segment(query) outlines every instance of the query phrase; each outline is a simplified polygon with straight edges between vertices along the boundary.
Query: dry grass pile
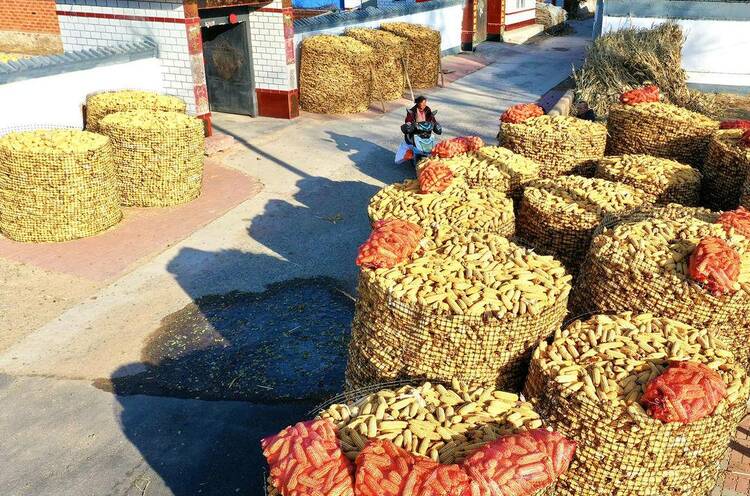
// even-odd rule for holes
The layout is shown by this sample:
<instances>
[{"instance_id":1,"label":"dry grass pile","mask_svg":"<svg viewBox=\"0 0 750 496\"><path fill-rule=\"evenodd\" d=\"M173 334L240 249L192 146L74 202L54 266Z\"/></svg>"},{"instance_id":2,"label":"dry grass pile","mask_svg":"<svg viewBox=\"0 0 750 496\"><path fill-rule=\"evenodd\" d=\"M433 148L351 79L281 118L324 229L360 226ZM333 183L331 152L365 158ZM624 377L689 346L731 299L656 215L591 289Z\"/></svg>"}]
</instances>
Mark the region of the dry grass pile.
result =
<instances>
[{"instance_id":1,"label":"dry grass pile","mask_svg":"<svg viewBox=\"0 0 750 496\"><path fill-rule=\"evenodd\" d=\"M372 99L385 101L396 100L402 97L405 85L404 69L406 50L406 40L393 34L382 30L363 28L350 28L344 34L372 48L377 62L374 68L374 80L372 86Z\"/></svg>"},{"instance_id":2,"label":"dry grass pile","mask_svg":"<svg viewBox=\"0 0 750 496\"><path fill-rule=\"evenodd\" d=\"M386 31L408 40L407 47L408 74L413 88L418 89L430 88L437 85L440 68L441 46L441 32L421 25L395 22L393 23L382 23L380 28Z\"/></svg>"}]
</instances>

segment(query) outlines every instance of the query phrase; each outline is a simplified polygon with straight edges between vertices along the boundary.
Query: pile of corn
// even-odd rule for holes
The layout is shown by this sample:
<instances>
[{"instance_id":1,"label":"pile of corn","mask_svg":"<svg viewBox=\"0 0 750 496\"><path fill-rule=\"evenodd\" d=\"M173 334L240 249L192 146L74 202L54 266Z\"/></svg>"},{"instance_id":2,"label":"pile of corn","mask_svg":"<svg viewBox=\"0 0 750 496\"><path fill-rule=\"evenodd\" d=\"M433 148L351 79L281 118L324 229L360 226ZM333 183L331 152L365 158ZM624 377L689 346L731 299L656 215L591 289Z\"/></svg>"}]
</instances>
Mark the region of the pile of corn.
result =
<instances>
[{"instance_id":1,"label":"pile of corn","mask_svg":"<svg viewBox=\"0 0 750 496\"><path fill-rule=\"evenodd\" d=\"M100 122L105 116L116 112L136 110L152 110L157 111L180 112L185 113L186 105L183 100L175 96L163 95L148 91L130 90L105 92L88 95L86 99L86 130L93 132L100 132Z\"/></svg>"},{"instance_id":2,"label":"pile of corn","mask_svg":"<svg viewBox=\"0 0 750 496\"><path fill-rule=\"evenodd\" d=\"M652 312L657 315L681 320L685 323L721 336L738 352L737 359L746 366L750 366L750 353L747 347L750 330L744 327L743 317L750 312L750 241L740 235L727 233L721 225L701 220L701 210L695 212L674 210L671 218L662 218L660 210L642 215L636 215L611 229L607 229L593 239L589 253L576 285L574 307L578 313L620 311ZM688 268L689 258L699 241L705 237L715 237L725 240L739 253L741 260L739 288L736 292L715 296L706 288L690 278Z\"/></svg>"},{"instance_id":3,"label":"pile of corn","mask_svg":"<svg viewBox=\"0 0 750 496\"><path fill-rule=\"evenodd\" d=\"M618 157L606 157L598 162L595 177L620 182L641 190L647 194L649 203L658 204L680 203L689 206L699 205L702 174L690 166L667 159L642 155L625 155Z\"/></svg>"},{"instance_id":4,"label":"pile of corn","mask_svg":"<svg viewBox=\"0 0 750 496\"><path fill-rule=\"evenodd\" d=\"M406 49L408 75L413 89L431 88L437 85L441 65L441 32L421 25L406 23L392 22L381 24L380 29L391 33L407 40L407 51Z\"/></svg>"},{"instance_id":5,"label":"pile of corn","mask_svg":"<svg viewBox=\"0 0 750 496\"><path fill-rule=\"evenodd\" d=\"M12 132L0 138L0 232L11 239L30 242L63 241L94 235L119 222L122 216L118 203L117 188L110 141L107 137L84 131L64 129Z\"/></svg>"},{"instance_id":6,"label":"pile of corn","mask_svg":"<svg viewBox=\"0 0 750 496\"><path fill-rule=\"evenodd\" d=\"M741 198L740 199L740 206L750 210L750 173L748 176L744 184Z\"/></svg>"},{"instance_id":7,"label":"pile of corn","mask_svg":"<svg viewBox=\"0 0 750 496\"><path fill-rule=\"evenodd\" d=\"M703 199L706 206L714 210L727 210L736 208L740 200L744 182L750 171L750 149L738 144L744 130L740 129L730 129L715 132L711 137L705 162L702 168L704 177L703 186Z\"/></svg>"},{"instance_id":8,"label":"pile of corn","mask_svg":"<svg viewBox=\"0 0 750 496\"><path fill-rule=\"evenodd\" d=\"M374 80L372 86L372 100L388 101L402 98L405 85L404 68L407 44L405 39L382 30L363 28L350 28L344 34L372 48L377 62L374 67Z\"/></svg>"},{"instance_id":9,"label":"pile of corn","mask_svg":"<svg viewBox=\"0 0 750 496\"><path fill-rule=\"evenodd\" d=\"M520 123L501 123L499 137L501 145L536 162L541 165L540 176L544 178L551 178L566 174L576 173L585 175L593 169L596 161L604 156L607 138L607 130L603 125L568 116L553 116L545 115L528 119Z\"/></svg>"},{"instance_id":10,"label":"pile of corn","mask_svg":"<svg viewBox=\"0 0 750 496\"><path fill-rule=\"evenodd\" d=\"M401 219L418 225L424 229L427 236L434 238L449 231L463 232L476 231L493 233L508 237L513 236L515 229L515 221L512 201L502 193L492 188L469 188L463 179L455 178L444 192L420 193L419 182L415 180L409 180L382 188L370 201L368 212L371 220Z\"/></svg>"},{"instance_id":11,"label":"pile of corn","mask_svg":"<svg viewBox=\"0 0 750 496\"><path fill-rule=\"evenodd\" d=\"M667 158L700 168L703 163L711 134L719 128L719 123L703 115L673 105L660 102L652 102L633 105L612 105L607 123L608 136L607 155L642 154Z\"/></svg>"},{"instance_id":12,"label":"pile of corn","mask_svg":"<svg viewBox=\"0 0 750 496\"><path fill-rule=\"evenodd\" d=\"M455 173L465 178L471 185L501 188L502 183L506 176L508 184L503 191L516 201L520 201L525 185L534 180L539 178L541 167L534 161L503 147L495 146L486 146L479 149L476 154L480 161L474 164L463 162L459 162L455 167L451 166Z\"/></svg>"},{"instance_id":13,"label":"pile of corn","mask_svg":"<svg viewBox=\"0 0 750 496\"><path fill-rule=\"evenodd\" d=\"M182 113L145 110L135 110L107 115L100 123L101 132L111 138L122 206L170 206L180 204L197 198L201 193L204 153L204 131L202 121Z\"/></svg>"},{"instance_id":14,"label":"pile of corn","mask_svg":"<svg viewBox=\"0 0 750 496\"><path fill-rule=\"evenodd\" d=\"M575 176L563 176L558 178L535 181L525 188L517 221L517 235L526 244L541 253L552 255L563 263L572 273L576 273L587 251L594 231L604 222L609 222L633 212L647 203L647 195L641 191L621 183Z\"/></svg>"},{"instance_id":15,"label":"pile of corn","mask_svg":"<svg viewBox=\"0 0 750 496\"><path fill-rule=\"evenodd\" d=\"M565 315L571 278L554 258L537 255L493 233L450 234L439 241L423 240L423 248L411 260L390 269L363 269L360 275L359 292L352 329L346 382L353 388L401 378L419 377L443 381L455 378L473 385L491 385L512 390L520 386L531 350L559 327Z\"/></svg>"},{"instance_id":16,"label":"pile of corn","mask_svg":"<svg viewBox=\"0 0 750 496\"><path fill-rule=\"evenodd\" d=\"M605 494L616 494L705 496L713 489L719 475L719 464L740 421L744 416L750 388L750 382L743 367L736 363L729 348L705 329L691 327L679 322L646 314L621 313L614 315L597 315L586 321L577 321L567 328L557 332L551 344L543 342L534 353L525 392L543 418L558 432L578 442L575 458L569 470L558 479L557 494L565 496L599 496ZM639 404L645 385L664 370L671 360L689 360L705 364L720 374L727 388L727 397L721 401L712 415L689 424L667 423L651 418Z\"/></svg>"}]
</instances>

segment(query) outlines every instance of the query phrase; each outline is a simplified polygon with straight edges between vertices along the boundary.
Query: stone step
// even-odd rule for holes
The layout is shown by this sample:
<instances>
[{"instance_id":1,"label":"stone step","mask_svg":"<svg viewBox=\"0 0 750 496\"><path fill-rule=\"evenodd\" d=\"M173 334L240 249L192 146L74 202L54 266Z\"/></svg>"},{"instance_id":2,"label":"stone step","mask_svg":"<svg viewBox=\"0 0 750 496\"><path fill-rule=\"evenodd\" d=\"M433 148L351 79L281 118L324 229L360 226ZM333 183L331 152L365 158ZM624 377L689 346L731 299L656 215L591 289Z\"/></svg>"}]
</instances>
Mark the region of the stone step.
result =
<instances>
[{"instance_id":1,"label":"stone step","mask_svg":"<svg viewBox=\"0 0 750 496\"><path fill-rule=\"evenodd\" d=\"M544 30L544 26L540 24L534 24L528 26L508 31L503 34L503 40L505 43L516 44L522 44L526 42L531 38L543 32Z\"/></svg>"}]
</instances>

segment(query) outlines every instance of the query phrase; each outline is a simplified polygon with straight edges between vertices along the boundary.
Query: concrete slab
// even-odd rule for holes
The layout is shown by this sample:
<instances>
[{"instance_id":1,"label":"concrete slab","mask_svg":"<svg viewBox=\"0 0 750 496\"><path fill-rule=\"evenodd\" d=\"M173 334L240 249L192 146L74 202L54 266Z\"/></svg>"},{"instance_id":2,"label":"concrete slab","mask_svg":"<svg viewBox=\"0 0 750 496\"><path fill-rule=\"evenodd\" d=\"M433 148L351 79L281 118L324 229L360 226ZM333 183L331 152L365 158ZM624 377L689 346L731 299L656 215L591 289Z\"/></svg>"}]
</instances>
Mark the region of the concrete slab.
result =
<instances>
[{"instance_id":1,"label":"concrete slab","mask_svg":"<svg viewBox=\"0 0 750 496\"><path fill-rule=\"evenodd\" d=\"M540 34L545 30L544 25L540 24L533 24L517 29L506 31L503 35L503 42L511 44L524 44L532 38Z\"/></svg>"}]
</instances>

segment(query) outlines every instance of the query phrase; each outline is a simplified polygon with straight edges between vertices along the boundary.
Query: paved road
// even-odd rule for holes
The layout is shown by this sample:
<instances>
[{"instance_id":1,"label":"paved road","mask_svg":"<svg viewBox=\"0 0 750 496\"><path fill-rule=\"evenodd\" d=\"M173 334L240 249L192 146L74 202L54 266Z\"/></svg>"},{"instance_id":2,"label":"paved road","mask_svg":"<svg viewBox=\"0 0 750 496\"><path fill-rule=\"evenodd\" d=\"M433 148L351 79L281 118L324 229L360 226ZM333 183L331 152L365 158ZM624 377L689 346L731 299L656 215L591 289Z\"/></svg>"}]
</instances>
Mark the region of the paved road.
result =
<instances>
[{"instance_id":1,"label":"paved road","mask_svg":"<svg viewBox=\"0 0 750 496\"><path fill-rule=\"evenodd\" d=\"M354 292L356 283L355 250L369 232L365 204L383 184L403 179L413 173L392 163L404 110L400 108L389 113L338 119L309 115L292 123L216 115L216 129L234 135L242 146L224 162L263 181L264 191L66 312L0 355L0 460L0 492L9 495L262 495L259 438L303 416L323 393L339 388L336 381L313 381L309 368L340 348L340 341L302 352L284 343L283 336L300 340L288 314L296 305L304 316L326 304L322 296L291 294L288 308L264 307L257 312L277 316L257 331L260 340L274 332L267 358L255 376L268 380L296 371L311 388L290 402L272 396L257 402L221 400L236 399L237 376L228 381L232 360L247 361L248 346L240 346L227 330L225 318L205 296L232 292L263 292L270 283L283 283L277 290L289 291L288 280L327 277L322 285L345 296ZM568 76L572 65L581 61L591 25L582 22L576 35L547 39L531 46L479 45L478 51L491 65L427 96L449 135L475 134L493 142L499 113L510 104L534 100ZM226 387L226 393L211 394L217 401L200 400L200 384L182 384L184 377L174 373L204 366L195 376ZM323 315L335 326L352 310L342 303L337 313ZM242 301L269 301L267 293L234 295ZM211 360L195 359L207 349ZM252 367L241 379L253 381ZM182 330L189 328L194 339L187 340Z\"/></svg>"}]
</instances>

